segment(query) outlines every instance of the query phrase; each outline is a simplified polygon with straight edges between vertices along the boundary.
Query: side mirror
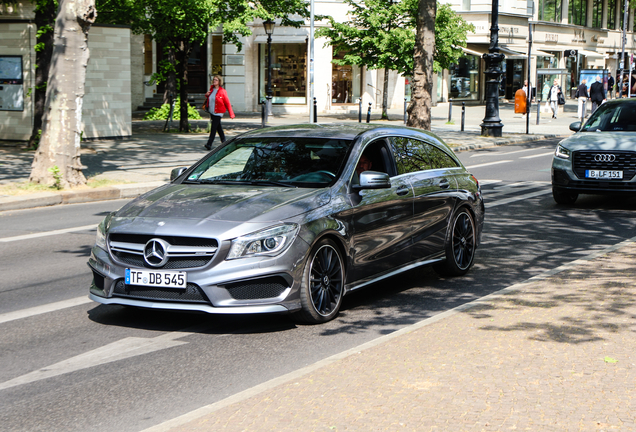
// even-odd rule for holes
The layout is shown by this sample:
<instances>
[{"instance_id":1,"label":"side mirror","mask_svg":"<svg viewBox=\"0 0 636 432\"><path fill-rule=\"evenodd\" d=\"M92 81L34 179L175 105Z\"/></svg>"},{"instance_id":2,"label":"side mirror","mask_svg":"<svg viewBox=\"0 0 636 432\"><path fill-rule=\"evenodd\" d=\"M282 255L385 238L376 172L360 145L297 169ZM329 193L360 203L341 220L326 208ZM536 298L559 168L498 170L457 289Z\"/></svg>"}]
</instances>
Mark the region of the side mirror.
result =
<instances>
[{"instance_id":1,"label":"side mirror","mask_svg":"<svg viewBox=\"0 0 636 432\"><path fill-rule=\"evenodd\" d=\"M379 172L371 171L363 171L359 176L359 184L351 186L354 190L373 189L377 189L390 188L391 186L390 178L388 174Z\"/></svg>"},{"instance_id":2,"label":"side mirror","mask_svg":"<svg viewBox=\"0 0 636 432\"><path fill-rule=\"evenodd\" d=\"M183 174L188 168L186 167L178 167L180 168L175 168L171 170L170 178L170 182L174 181L177 178Z\"/></svg>"},{"instance_id":3,"label":"side mirror","mask_svg":"<svg viewBox=\"0 0 636 432\"><path fill-rule=\"evenodd\" d=\"M583 124L579 121L575 122L574 122L569 125L569 129L572 131L577 132L581 129L582 125Z\"/></svg>"}]
</instances>

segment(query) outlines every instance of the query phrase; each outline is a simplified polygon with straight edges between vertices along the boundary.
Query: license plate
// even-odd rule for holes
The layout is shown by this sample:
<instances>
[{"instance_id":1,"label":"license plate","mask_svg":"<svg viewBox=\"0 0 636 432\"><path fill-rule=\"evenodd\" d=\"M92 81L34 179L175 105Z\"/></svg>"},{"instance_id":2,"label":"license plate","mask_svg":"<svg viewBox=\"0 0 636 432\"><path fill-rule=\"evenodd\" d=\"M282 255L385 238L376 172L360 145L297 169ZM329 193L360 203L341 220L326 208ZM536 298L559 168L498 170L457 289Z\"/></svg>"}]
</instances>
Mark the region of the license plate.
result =
<instances>
[{"instance_id":1,"label":"license plate","mask_svg":"<svg viewBox=\"0 0 636 432\"><path fill-rule=\"evenodd\" d=\"M610 179L623 179L623 171L598 170L585 170L585 178Z\"/></svg>"},{"instance_id":2,"label":"license plate","mask_svg":"<svg viewBox=\"0 0 636 432\"><path fill-rule=\"evenodd\" d=\"M185 272L155 271L151 271L135 269L125 269L125 283L128 285L136 285L173 288L185 289L187 284L187 275Z\"/></svg>"}]
</instances>

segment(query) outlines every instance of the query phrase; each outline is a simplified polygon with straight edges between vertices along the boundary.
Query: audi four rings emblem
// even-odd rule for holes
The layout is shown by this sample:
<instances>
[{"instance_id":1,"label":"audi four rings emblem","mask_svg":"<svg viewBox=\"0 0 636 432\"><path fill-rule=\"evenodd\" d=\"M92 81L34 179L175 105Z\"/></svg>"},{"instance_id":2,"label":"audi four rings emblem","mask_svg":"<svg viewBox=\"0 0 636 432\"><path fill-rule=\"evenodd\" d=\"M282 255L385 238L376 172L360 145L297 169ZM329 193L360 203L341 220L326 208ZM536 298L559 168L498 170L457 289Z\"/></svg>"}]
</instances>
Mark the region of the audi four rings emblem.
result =
<instances>
[{"instance_id":1,"label":"audi four rings emblem","mask_svg":"<svg viewBox=\"0 0 636 432\"><path fill-rule=\"evenodd\" d=\"M594 157L594 161L599 162L613 162L616 160L616 156L613 154L596 154Z\"/></svg>"},{"instance_id":2,"label":"audi four rings emblem","mask_svg":"<svg viewBox=\"0 0 636 432\"><path fill-rule=\"evenodd\" d=\"M144 248L144 259L147 264L153 267L160 267L166 264L169 258L167 251L169 247L169 243L161 239L150 239L146 244Z\"/></svg>"}]
</instances>

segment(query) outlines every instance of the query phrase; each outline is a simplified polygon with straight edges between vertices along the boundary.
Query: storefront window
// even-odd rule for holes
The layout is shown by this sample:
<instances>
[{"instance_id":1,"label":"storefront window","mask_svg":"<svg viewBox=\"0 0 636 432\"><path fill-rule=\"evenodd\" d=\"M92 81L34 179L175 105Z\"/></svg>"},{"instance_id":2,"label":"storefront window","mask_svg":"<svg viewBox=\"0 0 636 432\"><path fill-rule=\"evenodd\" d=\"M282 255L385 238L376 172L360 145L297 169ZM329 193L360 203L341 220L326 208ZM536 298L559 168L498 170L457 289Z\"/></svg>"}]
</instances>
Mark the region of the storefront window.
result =
<instances>
[{"instance_id":1,"label":"storefront window","mask_svg":"<svg viewBox=\"0 0 636 432\"><path fill-rule=\"evenodd\" d=\"M558 66L558 57L556 56L550 56L552 57L544 56L537 56L537 67L540 68L557 68Z\"/></svg>"},{"instance_id":2,"label":"storefront window","mask_svg":"<svg viewBox=\"0 0 636 432\"><path fill-rule=\"evenodd\" d=\"M361 97L362 75L362 67L355 65L337 65L332 62L332 103L339 104L351 104L356 103L357 99ZM344 52L339 52L332 58L340 60L344 58Z\"/></svg>"},{"instance_id":3,"label":"storefront window","mask_svg":"<svg viewBox=\"0 0 636 432\"><path fill-rule=\"evenodd\" d=\"M539 0L539 20L545 21L556 22L561 22L561 11L562 7L561 4L561 0Z\"/></svg>"},{"instance_id":4,"label":"storefront window","mask_svg":"<svg viewBox=\"0 0 636 432\"><path fill-rule=\"evenodd\" d=\"M306 44L290 44L272 43L271 47L272 57L272 90L273 96L272 103L277 104L306 104ZM259 88L260 100L264 99L266 96L268 73L267 75L267 44L260 44L260 84Z\"/></svg>"},{"instance_id":5,"label":"storefront window","mask_svg":"<svg viewBox=\"0 0 636 432\"><path fill-rule=\"evenodd\" d=\"M586 24L587 4L587 0L570 0L569 5L569 23L576 25L585 26Z\"/></svg>"},{"instance_id":6,"label":"storefront window","mask_svg":"<svg viewBox=\"0 0 636 432\"><path fill-rule=\"evenodd\" d=\"M460 99L479 100L479 82L478 84L480 57L468 55L460 59L458 63L454 65L449 69L450 79L450 86L449 97L456 99Z\"/></svg>"}]
</instances>

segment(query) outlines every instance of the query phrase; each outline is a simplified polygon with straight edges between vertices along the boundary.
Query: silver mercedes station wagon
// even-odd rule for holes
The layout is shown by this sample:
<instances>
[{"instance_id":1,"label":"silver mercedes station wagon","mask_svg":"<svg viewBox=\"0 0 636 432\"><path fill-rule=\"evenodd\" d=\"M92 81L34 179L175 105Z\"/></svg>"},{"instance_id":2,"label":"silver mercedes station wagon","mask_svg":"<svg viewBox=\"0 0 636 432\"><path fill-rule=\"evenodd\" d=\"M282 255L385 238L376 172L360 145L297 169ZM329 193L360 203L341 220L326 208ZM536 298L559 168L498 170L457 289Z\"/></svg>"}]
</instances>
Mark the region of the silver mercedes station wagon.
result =
<instances>
[{"instance_id":1,"label":"silver mercedes station wagon","mask_svg":"<svg viewBox=\"0 0 636 432\"><path fill-rule=\"evenodd\" d=\"M171 182L131 201L121 209L108 215L100 224L89 261L93 276L89 297L98 303L225 314L264 313L293 313L297 320L312 323L326 322L336 316L346 293L422 265L432 264L441 275L463 276L472 265L483 227L484 205L478 180L465 169L449 147L432 134L409 128L361 124L307 124L266 128L240 135L214 150L190 168L174 169Z\"/></svg>"}]
</instances>

